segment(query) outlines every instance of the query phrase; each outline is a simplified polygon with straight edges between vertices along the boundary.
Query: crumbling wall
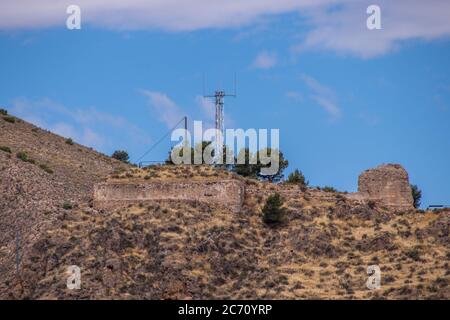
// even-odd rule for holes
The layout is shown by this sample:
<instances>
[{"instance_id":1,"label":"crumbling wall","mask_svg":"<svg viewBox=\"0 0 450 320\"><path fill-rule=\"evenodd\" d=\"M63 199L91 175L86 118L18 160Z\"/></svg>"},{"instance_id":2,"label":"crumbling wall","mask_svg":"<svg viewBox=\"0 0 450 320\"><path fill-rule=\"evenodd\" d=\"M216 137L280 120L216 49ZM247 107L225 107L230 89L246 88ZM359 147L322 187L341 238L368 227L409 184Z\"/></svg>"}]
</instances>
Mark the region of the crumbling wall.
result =
<instances>
[{"instance_id":1,"label":"crumbling wall","mask_svg":"<svg viewBox=\"0 0 450 320\"><path fill-rule=\"evenodd\" d=\"M192 181L154 182L147 182L143 183L135 182L107 182L96 184L94 188L94 207L101 209L113 209L131 204L142 203L158 200L173 200L196 201L212 203L228 207L235 212L240 211L244 198L244 187L242 182L237 180L223 180L221 181L206 181L196 182Z\"/></svg>"},{"instance_id":2,"label":"crumbling wall","mask_svg":"<svg viewBox=\"0 0 450 320\"><path fill-rule=\"evenodd\" d=\"M398 210L408 210L413 208L413 199L407 171L400 164L384 164L372 169L366 170L359 176L358 183L358 192L357 197L367 200L372 200L380 203L387 207Z\"/></svg>"}]
</instances>

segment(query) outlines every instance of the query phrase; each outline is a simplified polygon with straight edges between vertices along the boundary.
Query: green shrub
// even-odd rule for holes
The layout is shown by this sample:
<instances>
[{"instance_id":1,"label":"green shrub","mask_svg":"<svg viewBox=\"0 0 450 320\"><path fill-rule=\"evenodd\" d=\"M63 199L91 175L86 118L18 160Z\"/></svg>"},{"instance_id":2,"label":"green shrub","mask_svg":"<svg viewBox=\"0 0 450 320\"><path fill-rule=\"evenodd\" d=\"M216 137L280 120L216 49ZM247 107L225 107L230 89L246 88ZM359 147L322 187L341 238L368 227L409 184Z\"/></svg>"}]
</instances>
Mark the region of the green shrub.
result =
<instances>
[{"instance_id":1,"label":"green shrub","mask_svg":"<svg viewBox=\"0 0 450 320\"><path fill-rule=\"evenodd\" d=\"M74 143L72 139L70 138L69 138L65 140L65 143L69 145L73 145Z\"/></svg>"},{"instance_id":2,"label":"green shrub","mask_svg":"<svg viewBox=\"0 0 450 320\"><path fill-rule=\"evenodd\" d=\"M321 190L325 192L331 192L336 193L337 191L334 187L328 186L326 186L321 189Z\"/></svg>"},{"instance_id":3,"label":"green shrub","mask_svg":"<svg viewBox=\"0 0 450 320\"><path fill-rule=\"evenodd\" d=\"M8 116L3 116L3 119L7 122L11 123L15 123L16 119L15 117L11 116L10 116L6 115Z\"/></svg>"},{"instance_id":4,"label":"green shrub","mask_svg":"<svg viewBox=\"0 0 450 320\"><path fill-rule=\"evenodd\" d=\"M30 163L35 164L35 160L28 157L28 155L24 152L18 152L16 156L17 156L17 158L25 162L29 162Z\"/></svg>"},{"instance_id":5,"label":"green shrub","mask_svg":"<svg viewBox=\"0 0 450 320\"><path fill-rule=\"evenodd\" d=\"M53 170L50 168L45 164L42 164L38 166L40 167L40 168L46 172L50 174L53 174Z\"/></svg>"},{"instance_id":6,"label":"green shrub","mask_svg":"<svg viewBox=\"0 0 450 320\"><path fill-rule=\"evenodd\" d=\"M0 108L0 114L2 115L6 115L4 116L8 115L8 114L7 110L6 110L2 108Z\"/></svg>"},{"instance_id":7,"label":"green shrub","mask_svg":"<svg viewBox=\"0 0 450 320\"><path fill-rule=\"evenodd\" d=\"M0 146L0 150L8 153L11 153L11 149L9 147L5 146Z\"/></svg>"},{"instance_id":8,"label":"green shrub","mask_svg":"<svg viewBox=\"0 0 450 320\"><path fill-rule=\"evenodd\" d=\"M287 180L286 183L299 185L302 188L306 188L309 184L309 180L308 182L302 172L297 169L295 169L295 171L290 174L289 175Z\"/></svg>"},{"instance_id":9,"label":"green shrub","mask_svg":"<svg viewBox=\"0 0 450 320\"><path fill-rule=\"evenodd\" d=\"M420 259L420 252L416 249L418 248L415 248L405 252L405 255L411 259L415 261L419 261Z\"/></svg>"},{"instance_id":10,"label":"green shrub","mask_svg":"<svg viewBox=\"0 0 450 320\"><path fill-rule=\"evenodd\" d=\"M122 150L115 150L111 157L117 160L124 162L124 163L128 163L129 157L128 153L126 151Z\"/></svg>"},{"instance_id":11,"label":"green shrub","mask_svg":"<svg viewBox=\"0 0 450 320\"><path fill-rule=\"evenodd\" d=\"M64 210L69 210L73 208L72 204L68 202L64 202L62 207L63 207Z\"/></svg>"},{"instance_id":12,"label":"green shrub","mask_svg":"<svg viewBox=\"0 0 450 320\"><path fill-rule=\"evenodd\" d=\"M283 204L283 200L280 195L279 193L275 193L267 198L266 202L262 209L263 217L263 221L267 224L274 224L282 222L284 219L284 209L282 208Z\"/></svg>"}]
</instances>

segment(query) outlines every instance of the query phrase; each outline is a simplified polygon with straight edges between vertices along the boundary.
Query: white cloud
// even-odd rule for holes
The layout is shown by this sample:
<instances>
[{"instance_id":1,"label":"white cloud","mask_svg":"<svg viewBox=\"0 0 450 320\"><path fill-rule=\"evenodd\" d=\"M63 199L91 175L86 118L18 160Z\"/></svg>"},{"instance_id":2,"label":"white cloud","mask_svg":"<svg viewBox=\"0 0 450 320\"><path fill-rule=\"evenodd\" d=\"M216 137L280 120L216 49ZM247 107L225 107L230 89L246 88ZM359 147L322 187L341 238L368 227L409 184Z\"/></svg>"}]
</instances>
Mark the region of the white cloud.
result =
<instances>
[{"instance_id":1,"label":"white cloud","mask_svg":"<svg viewBox=\"0 0 450 320\"><path fill-rule=\"evenodd\" d=\"M195 100L196 100L197 105L200 106L201 112L202 110L203 118L205 119L204 128L215 128L215 105L212 99L210 98L206 98L202 96L196 96ZM230 127L234 126L234 120L230 117L226 111L225 109L224 111L225 115L224 116L224 124L226 128L230 128Z\"/></svg>"},{"instance_id":2,"label":"white cloud","mask_svg":"<svg viewBox=\"0 0 450 320\"><path fill-rule=\"evenodd\" d=\"M450 21L449 17L450 7L450 1L442 0L379 0L375 3L381 8L381 30L368 30L366 26L366 20L369 15L366 12L367 7L375 2L371 1L347 0L349 1L339 1L341 5L333 10L325 10L318 7L308 12L309 22L312 30L306 34L303 40L293 48L298 51L307 50L329 50L344 54L349 54L364 58L370 58L388 53L399 48L403 42L410 40L423 40L427 41L450 36Z\"/></svg>"},{"instance_id":3,"label":"white cloud","mask_svg":"<svg viewBox=\"0 0 450 320\"><path fill-rule=\"evenodd\" d=\"M165 94L160 92L145 90L141 90L141 93L148 98L151 107L153 112L155 112L159 120L163 123L169 128L171 128L185 115L182 110L178 107L176 103L172 100Z\"/></svg>"},{"instance_id":4,"label":"white cloud","mask_svg":"<svg viewBox=\"0 0 450 320\"><path fill-rule=\"evenodd\" d=\"M127 141L132 140L141 143L148 143L150 139L143 131L134 125L128 122L125 118L106 113L93 108L70 108L56 102L48 98L44 98L39 100L29 100L25 98L17 98L12 103L12 107L11 112L17 116L42 128L47 129L66 138L72 138L78 143L99 149L109 146L117 145L118 141L111 141L111 130L120 131L122 136L126 137Z\"/></svg>"},{"instance_id":5,"label":"white cloud","mask_svg":"<svg viewBox=\"0 0 450 320\"><path fill-rule=\"evenodd\" d=\"M381 7L382 30L369 31L366 27L367 7L374 2L369 0L231 0L224 1L196 0L185 1L181 5L179 0L130 0L126 1L116 0L77 0L82 12L82 28L87 28L92 25L114 30L145 30L190 31L214 28L233 28L258 25L268 17L289 13L297 13L300 21L298 33L302 40L293 45L294 51L313 50L327 50L369 58L387 53L399 47L404 41L417 39L427 41L450 36L450 20L448 16L450 9L450 0L379 0L375 3ZM66 8L74 1L70 0L1 0L0 5L0 30L10 30L54 27L65 28Z\"/></svg>"},{"instance_id":6,"label":"white cloud","mask_svg":"<svg viewBox=\"0 0 450 320\"><path fill-rule=\"evenodd\" d=\"M214 121L215 119L215 106L212 100L213 99L202 97L204 96L196 96L195 100L196 100L197 105L199 105L201 109L207 120L208 121Z\"/></svg>"},{"instance_id":7,"label":"white cloud","mask_svg":"<svg viewBox=\"0 0 450 320\"><path fill-rule=\"evenodd\" d=\"M311 77L306 75L302 75L301 77L303 81L306 85L312 92L310 98L313 100L329 114L331 120L336 120L341 117L342 112L340 108L336 102L337 98L333 90L317 81L317 80Z\"/></svg>"},{"instance_id":8,"label":"white cloud","mask_svg":"<svg viewBox=\"0 0 450 320\"><path fill-rule=\"evenodd\" d=\"M218 28L235 27L249 24L254 22L266 15L278 14L313 6L322 3L333 3L337 0L248 0L244 1L240 0L215 1L209 0L193 0L180 2L179 0L130 0L126 1L118 0L77 0L76 4L81 7L82 22L119 30L150 29L161 29L175 31L188 31L209 28ZM38 28L54 26L65 27L65 21L67 17L66 8L73 3L73 0L20 0L2 0L0 4L0 29L23 28Z\"/></svg>"},{"instance_id":9,"label":"white cloud","mask_svg":"<svg viewBox=\"0 0 450 320\"><path fill-rule=\"evenodd\" d=\"M277 57L276 53L264 51L262 51L256 56L252 64L252 67L260 69L269 69L274 67L277 63Z\"/></svg>"}]
</instances>

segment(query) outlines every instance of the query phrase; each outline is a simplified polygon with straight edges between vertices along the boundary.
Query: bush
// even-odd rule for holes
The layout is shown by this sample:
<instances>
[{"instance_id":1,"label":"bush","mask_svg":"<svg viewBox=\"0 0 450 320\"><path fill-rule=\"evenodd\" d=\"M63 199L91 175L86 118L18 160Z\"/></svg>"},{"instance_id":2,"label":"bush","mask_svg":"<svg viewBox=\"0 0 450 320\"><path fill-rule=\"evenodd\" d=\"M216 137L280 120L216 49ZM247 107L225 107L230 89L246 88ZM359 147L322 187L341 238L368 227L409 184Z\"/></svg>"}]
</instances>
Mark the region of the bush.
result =
<instances>
[{"instance_id":1,"label":"bush","mask_svg":"<svg viewBox=\"0 0 450 320\"><path fill-rule=\"evenodd\" d=\"M117 160L121 161L125 163L128 163L129 159L129 156L127 152L123 150L115 150L111 157Z\"/></svg>"},{"instance_id":2,"label":"bush","mask_svg":"<svg viewBox=\"0 0 450 320\"><path fill-rule=\"evenodd\" d=\"M15 117L11 116L3 116L3 119L8 122L11 123L15 123L16 120Z\"/></svg>"},{"instance_id":3,"label":"bush","mask_svg":"<svg viewBox=\"0 0 450 320\"><path fill-rule=\"evenodd\" d=\"M336 193L337 191L334 187L328 186L326 186L321 189L321 190L325 192L331 192Z\"/></svg>"},{"instance_id":4,"label":"bush","mask_svg":"<svg viewBox=\"0 0 450 320\"><path fill-rule=\"evenodd\" d=\"M297 169L295 169L295 171L290 174L289 175L287 180L286 183L299 185L300 187L305 188L307 187L309 183L306 179L302 172Z\"/></svg>"},{"instance_id":5,"label":"bush","mask_svg":"<svg viewBox=\"0 0 450 320\"><path fill-rule=\"evenodd\" d=\"M9 147L5 146L0 146L0 150L8 153L11 153L11 149Z\"/></svg>"},{"instance_id":6,"label":"bush","mask_svg":"<svg viewBox=\"0 0 450 320\"><path fill-rule=\"evenodd\" d=\"M411 188L413 200L413 204L415 208L419 208L421 204L422 192L418 187L417 185L411 185Z\"/></svg>"},{"instance_id":7,"label":"bush","mask_svg":"<svg viewBox=\"0 0 450 320\"><path fill-rule=\"evenodd\" d=\"M65 143L69 145L73 145L74 143L72 139L70 138L69 138L65 140Z\"/></svg>"},{"instance_id":8,"label":"bush","mask_svg":"<svg viewBox=\"0 0 450 320\"><path fill-rule=\"evenodd\" d=\"M64 210L69 210L73 208L72 204L68 202L64 202L62 207L63 207Z\"/></svg>"},{"instance_id":9,"label":"bush","mask_svg":"<svg viewBox=\"0 0 450 320\"><path fill-rule=\"evenodd\" d=\"M416 249L418 248L415 248L405 252L405 255L409 258L415 261L419 261L420 259L420 252Z\"/></svg>"},{"instance_id":10,"label":"bush","mask_svg":"<svg viewBox=\"0 0 450 320\"><path fill-rule=\"evenodd\" d=\"M263 219L264 223L269 224L273 224L282 222L284 219L284 209L282 208L283 204L283 201L279 193L275 193L267 198L266 202L262 209L263 215Z\"/></svg>"},{"instance_id":11,"label":"bush","mask_svg":"<svg viewBox=\"0 0 450 320\"><path fill-rule=\"evenodd\" d=\"M0 108L0 114L2 115L6 115L4 116L8 115L8 114L7 110L6 110L2 108Z\"/></svg>"},{"instance_id":12,"label":"bush","mask_svg":"<svg viewBox=\"0 0 450 320\"><path fill-rule=\"evenodd\" d=\"M46 165L45 164L41 164L39 167L46 172L50 174L53 174L53 170Z\"/></svg>"},{"instance_id":13,"label":"bush","mask_svg":"<svg viewBox=\"0 0 450 320\"><path fill-rule=\"evenodd\" d=\"M19 159L25 162L29 162L30 163L35 164L35 160L28 157L28 155L24 152L18 152L16 156Z\"/></svg>"}]
</instances>

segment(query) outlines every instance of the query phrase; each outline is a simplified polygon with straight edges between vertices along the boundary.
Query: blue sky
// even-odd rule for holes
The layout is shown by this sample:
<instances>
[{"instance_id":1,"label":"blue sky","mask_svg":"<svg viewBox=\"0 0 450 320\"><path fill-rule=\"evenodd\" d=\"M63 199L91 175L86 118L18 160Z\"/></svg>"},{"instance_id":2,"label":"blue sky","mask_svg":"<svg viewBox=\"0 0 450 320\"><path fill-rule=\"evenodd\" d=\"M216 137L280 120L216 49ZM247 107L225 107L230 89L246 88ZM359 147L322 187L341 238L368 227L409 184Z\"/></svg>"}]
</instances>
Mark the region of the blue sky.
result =
<instances>
[{"instance_id":1,"label":"blue sky","mask_svg":"<svg viewBox=\"0 0 450 320\"><path fill-rule=\"evenodd\" d=\"M120 5L102 0L78 1L82 14L82 30L68 30L65 25L65 1L7 1L0 3L0 106L31 122L109 154L116 149L128 150L132 159L136 159L185 114L192 120L214 121L211 103L202 99L202 77L206 74L206 90L211 92L219 87L232 91L234 72L238 79L238 98L225 100L226 128L279 128L281 149L291 164L287 170L301 169L313 185L331 185L341 190L356 191L358 174L365 169L384 163L400 163L408 170L411 182L419 185L424 195L423 204L450 204L450 4L445 1L380 1L382 30L366 29L366 1L325 0L313 2L304 0L256 1L213 1L191 0L187 8L172 1L127 1ZM148 156L147 160L160 160L166 157L169 146L168 138Z\"/></svg>"}]
</instances>

